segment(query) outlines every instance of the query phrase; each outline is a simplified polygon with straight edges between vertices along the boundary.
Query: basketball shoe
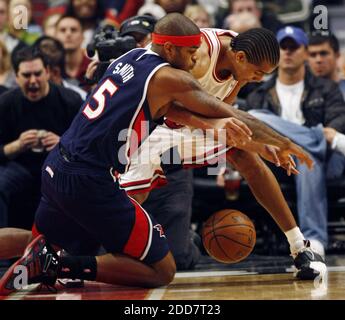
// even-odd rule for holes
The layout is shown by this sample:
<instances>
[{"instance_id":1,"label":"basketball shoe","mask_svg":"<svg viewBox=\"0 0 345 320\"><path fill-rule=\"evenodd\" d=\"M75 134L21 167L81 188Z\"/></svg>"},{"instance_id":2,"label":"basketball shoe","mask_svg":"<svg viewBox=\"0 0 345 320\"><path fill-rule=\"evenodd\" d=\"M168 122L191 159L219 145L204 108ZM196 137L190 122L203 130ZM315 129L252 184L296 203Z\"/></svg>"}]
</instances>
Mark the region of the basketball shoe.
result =
<instances>
[{"instance_id":1,"label":"basketball shoe","mask_svg":"<svg viewBox=\"0 0 345 320\"><path fill-rule=\"evenodd\" d=\"M6 296L15 291L22 289L15 281L18 276L17 270L19 266L26 268L27 274L27 284L40 283L49 287L53 287L57 279L57 273L59 266L59 258L54 250L46 241L45 237L41 235L34 239L27 247L23 256L12 265L3 276L0 281L0 296Z\"/></svg>"},{"instance_id":2,"label":"basketball shoe","mask_svg":"<svg viewBox=\"0 0 345 320\"><path fill-rule=\"evenodd\" d=\"M323 277L327 271L327 268L324 260L321 255L317 253L311 249L309 240L304 240L305 245L301 250L294 254L292 254L294 260L294 264L297 270L294 275L297 278L303 280L313 280L319 276Z\"/></svg>"}]
</instances>

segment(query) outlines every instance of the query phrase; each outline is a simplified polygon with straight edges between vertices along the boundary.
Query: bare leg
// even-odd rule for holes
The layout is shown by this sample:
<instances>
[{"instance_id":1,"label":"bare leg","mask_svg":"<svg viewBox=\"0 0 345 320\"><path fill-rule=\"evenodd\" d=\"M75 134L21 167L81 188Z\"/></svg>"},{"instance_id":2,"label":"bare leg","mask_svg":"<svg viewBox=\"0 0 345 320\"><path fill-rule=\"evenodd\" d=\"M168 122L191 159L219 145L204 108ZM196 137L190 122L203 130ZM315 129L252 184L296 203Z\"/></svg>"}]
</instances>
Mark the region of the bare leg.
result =
<instances>
[{"instance_id":1,"label":"bare leg","mask_svg":"<svg viewBox=\"0 0 345 320\"><path fill-rule=\"evenodd\" d=\"M133 195L129 196L134 199L141 205L146 201L150 193L151 192L148 192L144 193L140 193Z\"/></svg>"},{"instance_id":2,"label":"bare leg","mask_svg":"<svg viewBox=\"0 0 345 320\"><path fill-rule=\"evenodd\" d=\"M26 247L32 239L32 235L31 231L23 229L13 228L0 228L0 259L8 259L16 257L22 256Z\"/></svg>"},{"instance_id":3,"label":"bare leg","mask_svg":"<svg viewBox=\"0 0 345 320\"><path fill-rule=\"evenodd\" d=\"M270 214L279 226L282 231L285 232L297 226L296 222L292 213L286 202L279 185L275 177L271 171L257 154L240 150L236 150L236 152L227 155L227 160L236 168L247 182L252 192L256 199Z\"/></svg>"},{"instance_id":4,"label":"bare leg","mask_svg":"<svg viewBox=\"0 0 345 320\"><path fill-rule=\"evenodd\" d=\"M169 284L173 280L176 270L175 261L170 251L162 260L151 265L147 265L139 261L126 256L120 255L107 254L105 255L96 257L97 261L97 274L96 281L113 284L132 286L149 287L155 287Z\"/></svg>"}]
</instances>

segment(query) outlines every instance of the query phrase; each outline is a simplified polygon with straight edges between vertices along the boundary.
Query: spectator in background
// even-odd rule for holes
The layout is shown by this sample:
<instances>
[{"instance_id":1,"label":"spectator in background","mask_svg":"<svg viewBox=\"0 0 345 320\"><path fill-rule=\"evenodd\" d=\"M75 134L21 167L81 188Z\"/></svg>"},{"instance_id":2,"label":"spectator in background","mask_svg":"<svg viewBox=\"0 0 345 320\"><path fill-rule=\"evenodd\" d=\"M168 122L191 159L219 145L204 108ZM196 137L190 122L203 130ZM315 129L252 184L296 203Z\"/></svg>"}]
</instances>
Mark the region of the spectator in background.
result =
<instances>
[{"instance_id":1,"label":"spectator in background","mask_svg":"<svg viewBox=\"0 0 345 320\"><path fill-rule=\"evenodd\" d=\"M187 5L191 3L191 0L155 0L155 3L161 6L167 14L168 13L177 12L183 14L187 6Z\"/></svg>"},{"instance_id":2,"label":"spectator in background","mask_svg":"<svg viewBox=\"0 0 345 320\"><path fill-rule=\"evenodd\" d=\"M84 48L90 43L93 37L95 31L98 27L104 16L101 8L100 1L94 0L70 0L70 1L67 7L65 15L73 17L80 21L82 27L83 33L84 38L81 46Z\"/></svg>"},{"instance_id":3,"label":"spectator in background","mask_svg":"<svg viewBox=\"0 0 345 320\"><path fill-rule=\"evenodd\" d=\"M63 14L63 10L60 9L62 8L50 8L46 13L43 18L43 24L42 22L43 31L44 35L52 37L55 37L56 31L56 24Z\"/></svg>"},{"instance_id":4,"label":"spectator in background","mask_svg":"<svg viewBox=\"0 0 345 320\"><path fill-rule=\"evenodd\" d=\"M302 232L307 238L311 239L312 247L316 251L323 255L328 242L327 219L326 168L328 177L335 177L341 175L345 164L344 157L337 152L331 153L327 159L326 154L326 143L321 126L329 127L343 133L345 132L345 104L338 86L332 80L315 77L306 67L308 38L302 29L288 26L278 32L277 36L280 46L280 61L277 75L262 85L247 98L247 109L263 109L267 112L252 111L253 115L266 123L276 130L302 146L312 154L315 165L312 171L307 170L297 162L297 168L301 173L295 177L296 186L298 215Z\"/></svg>"},{"instance_id":5,"label":"spectator in background","mask_svg":"<svg viewBox=\"0 0 345 320\"><path fill-rule=\"evenodd\" d=\"M345 79L345 49L341 50L340 54L340 58L338 62L340 71L340 75L341 79Z\"/></svg>"},{"instance_id":6,"label":"spectator in background","mask_svg":"<svg viewBox=\"0 0 345 320\"><path fill-rule=\"evenodd\" d=\"M128 35L134 37L138 47L143 48L151 42L151 34L153 31L154 26L157 20L153 16L137 16L130 18L126 20L121 24L120 31L120 36L126 36Z\"/></svg>"},{"instance_id":7,"label":"spectator in background","mask_svg":"<svg viewBox=\"0 0 345 320\"><path fill-rule=\"evenodd\" d=\"M230 15L235 15L244 12L249 12L255 15L259 20L262 26L263 27L270 30L275 33L281 28L283 27L283 23L279 21L277 17L272 13L266 10L262 9L258 1L254 0L229 0L229 9ZM227 16L224 21L226 22L229 18Z\"/></svg>"},{"instance_id":8,"label":"spectator in background","mask_svg":"<svg viewBox=\"0 0 345 320\"><path fill-rule=\"evenodd\" d=\"M6 47L4 43L0 40L0 84L9 88L14 87L16 84L15 79L15 75L12 69L12 67L10 57Z\"/></svg>"},{"instance_id":9,"label":"spectator in background","mask_svg":"<svg viewBox=\"0 0 345 320\"><path fill-rule=\"evenodd\" d=\"M345 100L345 79L341 79L341 72L338 67L338 61L340 57L340 51L338 39L334 35L329 33L325 34L321 32L315 32L309 37L308 55L309 53L308 59L309 65L312 72L315 76L319 76L325 78L330 79L338 83L343 96Z\"/></svg>"},{"instance_id":10,"label":"spectator in background","mask_svg":"<svg viewBox=\"0 0 345 320\"><path fill-rule=\"evenodd\" d=\"M7 28L8 26L8 1L6 0L0 0L0 40L3 41L6 46L8 52L11 53L15 50L13 49L18 49L24 46L25 44L21 41L9 33Z\"/></svg>"},{"instance_id":11,"label":"spectator in background","mask_svg":"<svg viewBox=\"0 0 345 320\"><path fill-rule=\"evenodd\" d=\"M16 74L16 78L19 88L9 90L2 95L0 101L0 227L8 226L8 210L12 199L20 203L24 191L29 190L30 194L34 193L37 198L33 199L33 212L22 212L17 224L18 227L31 228L35 208L38 203L40 192L40 184L41 168L48 153L59 141L61 134L68 128L83 102L78 95L72 91L48 82L49 76L45 59L37 50L28 47L18 51L13 57L13 66ZM24 221L28 224L21 225Z\"/></svg>"},{"instance_id":12,"label":"spectator in background","mask_svg":"<svg viewBox=\"0 0 345 320\"><path fill-rule=\"evenodd\" d=\"M50 81L56 84L72 90L79 94L83 101L86 99L87 93L79 87L72 84L65 80L66 75L65 70L65 51L61 42L54 38L46 36L42 36L33 44L42 54L46 58L47 62L47 68L50 75Z\"/></svg>"},{"instance_id":13,"label":"spectator in background","mask_svg":"<svg viewBox=\"0 0 345 320\"><path fill-rule=\"evenodd\" d=\"M34 41L41 36L42 32L41 27L34 22L32 18L32 5L30 0L10 0L9 5L9 33L15 37L22 41L26 44L29 45L33 44ZM27 12L28 16L27 19L28 23L29 23L27 27L23 28L23 27L18 28L17 24L18 22L18 9L20 5L26 7Z\"/></svg>"},{"instance_id":14,"label":"spectator in background","mask_svg":"<svg viewBox=\"0 0 345 320\"><path fill-rule=\"evenodd\" d=\"M110 23L114 25L118 28L120 27L121 23L127 19L138 14L138 11L143 4L144 4L144 0L100 0L102 8L104 12L105 16L105 22Z\"/></svg>"},{"instance_id":15,"label":"spectator in background","mask_svg":"<svg viewBox=\"0 0 345 320\"><path fill-rule=\"evenodd\" d=\"M145 4L139 9L137 14L141 16L144 15L150 15L156 18L156 20L158 20L164 17L166 14L165 10L159 5L151 1L152 2L148 2Z\"/></svg>"},{"instance_id":16,"label":"spectator in background","mask_svg":"<svg viewBox=\"0 0 345 320\"><path fill-rule=\"evenodd\" d=\"M184 15L190 19L200 28L208 28L213 27L214 23L212 20L212 18L203 6L199 5L188 5L184 11Z\"/></svg>"},{"instance_id":17,"label":"spectator in background","mask_svg":"<svg viewBox=\"0 0 345 320\"><path fill-rule=\"evenodd\" d=\"M72 16L62 16L56 25L56 38L63 44L66 54L65 70L69 82L70 80L74 85L79 85L84 83L84 76L88 66L91 61L87 56L85 50L82 48L83 36L82 24L78 19Z\"/></svg>"},{"instance_id":18,"label":"spectator in background","mask_svg":"<svg viewBox=\"0 0 345 320\"><path fill-rule=\"evenodd\" d=\"M257 16L252 13L247 11L243 11L243 12L236 14L232 14L228 16L225 23L225 27L226 29L230 29L238 33L241 33L253 28L258 28L262 27L260 21Z\"/></svg>"}]
</instances>

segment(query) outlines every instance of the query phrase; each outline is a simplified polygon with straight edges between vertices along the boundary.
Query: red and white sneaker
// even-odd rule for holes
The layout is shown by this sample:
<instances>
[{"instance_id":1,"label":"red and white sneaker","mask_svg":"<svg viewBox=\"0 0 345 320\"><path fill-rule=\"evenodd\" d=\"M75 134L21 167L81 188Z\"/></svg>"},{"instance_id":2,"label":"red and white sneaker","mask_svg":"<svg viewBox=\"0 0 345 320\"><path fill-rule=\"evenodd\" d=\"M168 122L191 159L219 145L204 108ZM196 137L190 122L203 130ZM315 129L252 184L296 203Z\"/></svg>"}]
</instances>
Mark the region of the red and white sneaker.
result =
<instances>
[{"instance_id":1,"label":"red and white sneaker","mask_svg":"<svg viewBox=\"0 0 345 320\"><path fill-rule=\"evenodd\" d=\"M57 279L57 272L59 268L59 257L51 246L47 242L44 236L42 235L36 238L26 247L24 255L13 264L7 271L0 280L0 296L6 296L15 291L22 289L16 280L18 274L19 266L26 268L27 274L27 284L40 283L50 287L54 286Z\"/></svg>"}]
</instances>

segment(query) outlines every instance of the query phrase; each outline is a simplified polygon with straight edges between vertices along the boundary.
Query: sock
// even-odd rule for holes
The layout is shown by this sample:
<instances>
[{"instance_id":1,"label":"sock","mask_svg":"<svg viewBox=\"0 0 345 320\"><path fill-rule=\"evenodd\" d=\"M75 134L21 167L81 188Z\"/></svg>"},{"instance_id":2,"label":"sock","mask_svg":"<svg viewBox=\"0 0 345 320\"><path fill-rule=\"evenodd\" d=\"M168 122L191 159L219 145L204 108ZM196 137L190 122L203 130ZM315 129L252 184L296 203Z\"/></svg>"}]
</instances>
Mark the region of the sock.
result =
<instances>
[{"instance_id":1,"label":"sock","mask_svg":"<svg viewBox=\"0 0 345 320\"><path fill-rule=\"evenodd\" d=\"M61 268L58 273L58 277L61 278L77 279L88 280L94 281L96 279L97 271L97 263L95 257L87 256L67 256L65 257L61 257Z\"/></svg>"},{"instance_id":2,"label":"sock","mask_svg":"<svg viewBox=\"0 0 345 320\"><path fill-rule=\"evenodd\" d=\"M305 239L299 228L297 226L284 233L286 236L290 246L290 250L292 254L294 254L304 247L304 242L303 240Z\"/></svg>"}]
</instances>

